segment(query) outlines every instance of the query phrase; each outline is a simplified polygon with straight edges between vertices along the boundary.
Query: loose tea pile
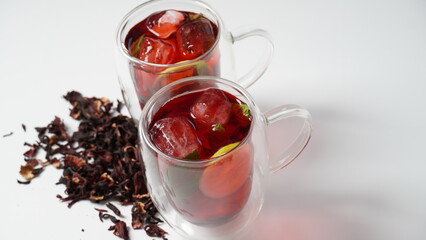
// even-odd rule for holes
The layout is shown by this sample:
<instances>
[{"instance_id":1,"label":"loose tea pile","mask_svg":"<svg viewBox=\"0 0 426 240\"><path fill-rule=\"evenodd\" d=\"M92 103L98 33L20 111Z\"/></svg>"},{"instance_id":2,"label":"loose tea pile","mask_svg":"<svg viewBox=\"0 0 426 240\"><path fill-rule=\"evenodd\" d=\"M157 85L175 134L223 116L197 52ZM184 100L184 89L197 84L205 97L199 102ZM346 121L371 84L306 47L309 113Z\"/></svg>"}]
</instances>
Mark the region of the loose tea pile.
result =
<instances>
[{"instance_id":1,"label":"loose tea pile","mask_svg":"<svg viewBox=\"0 0 426 240\"><path fill-rule=\"evenodd\" d=\"M166 232L158 226L161 220L156 217L157 211L151 200L146 187L144 177L144 170L140 160L138 145L137 129L132 119L121 114L122 103L118 101L117 106L113 108L113 103L106 98L84 97L78 92L73 91L68 93L63 97L72 105L70 116L79 122L78 130L69 135L62 120L58 117L45 127L37 127L38 141L32 144L24 143L30 148L24 154L26 164L21 166L20 173L27 181L17 181L21 184L29 184L33 178L39 176L47 165L52 165L58 169L62 170L62 175L57 184L66 185L65 196L57 195L62 201L67 202L69 207L81 200L89 200L95 202L106 202L106 206L118 217L108 214L108 210L102 209L97 209L101 221L109 219L114 225L109 228L117 236L123 239L129 239L128 228L125 222L119 219L122 215L117 207L109 201L117 201L124 205L133 205L131 210L132 220L131 225L133 229L144 229L148 236L166 239ZM43 160L39 158L40 151L44 151L45 155Z\"/></svg>"}]
</instances>

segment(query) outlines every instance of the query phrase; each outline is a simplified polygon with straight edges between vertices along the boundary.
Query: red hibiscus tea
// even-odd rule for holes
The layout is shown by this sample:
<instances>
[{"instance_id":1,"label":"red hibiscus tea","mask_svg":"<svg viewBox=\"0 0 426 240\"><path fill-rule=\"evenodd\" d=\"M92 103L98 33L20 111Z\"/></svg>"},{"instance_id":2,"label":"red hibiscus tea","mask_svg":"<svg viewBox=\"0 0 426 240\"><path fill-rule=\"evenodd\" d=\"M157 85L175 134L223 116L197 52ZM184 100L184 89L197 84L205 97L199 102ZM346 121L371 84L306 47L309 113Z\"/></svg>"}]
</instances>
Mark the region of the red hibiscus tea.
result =
<instances>
[{"instance_id":1,"label":"red hibiscus tea","mask_svg":"<svg viewBox=\"0 0 426 240\"><path fill-rule=\"evenodd\" d=\"M174 81L187 77L199 75L219 75L219 50L210 50L215 44L218 33L218 28L216 24L201 14L191 12L171 10L167 10L152 14L134 26L127 35L124 43L128 50L128 52L131 56L149 64L143 64L133 65L131 69L137 94L142 108L149 98L162 87Z\"/></svg>"},{"instance_id":2,"label":"red hibiscus tea","mask_svg":"<svg viewBox=\"0 0 426 240\"><path fill-rule=\"evenodd\" d=\"M243 209L250 195L252 180L253 151L251 145L244 140L250 130L252 119L248 106L236 97L224 91L214 88L210 88L205 91L192 92L177 96L164 104L154 116L149 128L149 137L156 147L165 154L178 159L186 160L186 163L197 162L206 162L202 167L182 167L177 163L173 163L159 157L159 171L166 190L169 194L169 198L176 208L187 220L196 224L220 224L228 221Z\"/></svg>"}]
</instances>

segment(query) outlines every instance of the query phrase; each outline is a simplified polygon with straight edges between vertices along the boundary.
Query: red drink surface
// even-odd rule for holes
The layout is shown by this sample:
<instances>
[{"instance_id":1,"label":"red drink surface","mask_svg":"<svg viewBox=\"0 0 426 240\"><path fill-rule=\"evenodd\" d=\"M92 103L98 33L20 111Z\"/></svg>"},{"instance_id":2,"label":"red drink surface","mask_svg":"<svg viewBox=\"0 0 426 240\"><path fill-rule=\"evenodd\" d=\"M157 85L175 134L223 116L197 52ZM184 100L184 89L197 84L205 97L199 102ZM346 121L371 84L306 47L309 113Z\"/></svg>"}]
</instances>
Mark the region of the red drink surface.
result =
<instances>
[{"instance_id":1,"label":"red drink surface","mask_svg":"<svg viewBox=\"0 0 426 240\"><path fill-rule=\"evenodd\" d=\"M197 161L215 158L208 166L192 169L169 162L159 156L159 168L166 188L173 192L173 197L168 196L175 206L187 220L197 224L219 224L227 221L240 212L245 205L250 194L252 182L253 148L250 142L244 140L249 132L252 118L246 104L230 93L214 88L209 88L208 90L188 93L174 98L165 103L154 115L149 130L150 138L159 150L173 157L190 161ZM226 152L231 152L221 157Z\"/></svg>"},{"instance_id":2,"label":"red drink surface","mask_svg":"<svg viewBox=\"0 0 426 240\"><path fill-rule=\"evenodd\" d=\"M199 145L198 151L199 159L207 159L211 157L221 148L230 144L242 141L249 132L251 121L251 116L244 116L243 109L247 105L234 96L221 90L213 88L203 92L195 92L183 95L172 99L160 108L154 116L150 128L151 138L155 141L155 137L153 132L156 128L155 124L161 119L178 117L182 117L190 122L197 136ZM166 153L178 158L184 158L185 156L174 155L167 152ZM196 149L192 149L187 155Z\"/></svg>"},{"instance_id":3,"label":"red drink surface","mask_svg":"<svg viewBox=\"0 0 426 240\"><path fill-rule=\"evenodd\" d=\"M199 75L204 75L219 76L219 49L210 50L215 44L218 34L218 26L213 22L201 14L191 12L171 10L166 10L152 14L131 28L126 37L124 43L127 48L130 55L145 62L157 64L170 64L183 63L197 58L203 55L203 57L197 61L175 67L168 67L154 66L147 64L134 64L131 69L137 94L142 108L148 99L158 90L162 87L174 81L187 77Z\"/></svg>"}]
</instances>

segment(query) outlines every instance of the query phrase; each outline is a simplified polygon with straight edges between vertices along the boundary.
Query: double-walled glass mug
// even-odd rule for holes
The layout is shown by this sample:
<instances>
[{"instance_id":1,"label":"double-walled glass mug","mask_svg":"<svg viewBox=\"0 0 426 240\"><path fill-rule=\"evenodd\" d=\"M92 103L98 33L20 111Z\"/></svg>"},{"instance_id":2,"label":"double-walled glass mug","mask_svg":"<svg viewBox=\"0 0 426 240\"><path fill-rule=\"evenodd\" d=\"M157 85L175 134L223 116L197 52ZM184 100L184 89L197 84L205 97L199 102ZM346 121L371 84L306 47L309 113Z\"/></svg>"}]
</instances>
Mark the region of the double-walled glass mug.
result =
<instances>
[{"instance_id":1,"label":"double-walled glass mug","mask_svg":"<svg viewBox=\"0 0 426 240\"><path fill-rule=\"evenodd\" d=\"M204 76L196 76L174 82L166 86L153 95L147 103L139 120L139 136L141 140L141 149L148 190L155 205L164 219L169 225L186 239L237 239L258 214L263 203L265 186L265 177L289 164L303 151L311 136L311 117L308 111L296 105L284 105L264 113L260 112L252 98L244 88L234 82L216 77ZM247 105L252 119L247 135L221 156L213 155L210 159L191 160L179 159L163 153L153 142L149 131L155 115L164 104L173 99L192 93L203 92L211 88L221 90L234 96ZM279 140L272 138L267 130L276 124L281 127L273 132L281 131ZM271 151L271 146L272 141L282 142L279 151ZM292 131L286 131L290 126Z\"/></svg>"},{"instance_id":2,"label":"double-walled glass mug","mask_svg":"<svg viewBox=\"0 0 426 240\"><path fill-rule=\"evenodd\" d=\"M116 61L118 76L124 100L129 110L132 117L136 120L140 115L141 111L150 97L163 86L180 79L187 77L202 75L217 76L229 79L237 82L244 87L248 87L252 84L264 73L270 62L273 50L273 44L267 32L261 29L252 27L246 27L239 29L237 34L233 34L227 31L220 17L210 6L203 2L198 0L152 0L138 6L126 15L119 26L116 38ZM131 55L126 42L126 38L133 27L148 17L152 14L167 10L175 10L183 12L192 12L204 17L212 22L215 27L216 36L213 44L201 55L196 58L169 64L159 64L143 61ZM234 63L233 46L237 41L254 36L259 37L264 40L264 44L260 43L256 48L263 47L262 56L254 56L254 58L259 59L256 66L240 78L237 78ZM189 35L204 34L197 31L196 27L188 29Z\"/></svg>"}]
</instances>

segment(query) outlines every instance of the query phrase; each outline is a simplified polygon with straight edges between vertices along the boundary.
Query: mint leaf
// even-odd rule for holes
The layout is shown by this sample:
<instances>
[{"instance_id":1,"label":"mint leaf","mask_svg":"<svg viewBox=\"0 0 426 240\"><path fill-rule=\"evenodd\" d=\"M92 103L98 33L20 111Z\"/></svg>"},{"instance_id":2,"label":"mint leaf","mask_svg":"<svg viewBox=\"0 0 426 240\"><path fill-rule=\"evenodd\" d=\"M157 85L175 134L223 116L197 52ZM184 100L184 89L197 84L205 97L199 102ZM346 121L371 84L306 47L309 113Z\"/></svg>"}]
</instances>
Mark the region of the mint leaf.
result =
<instances>
[{"instance_id":1,"label":"mint leaf","mask_svg":"<svg viewBox=\"0 0 426 240\"><path fill-rule=\"evenodd\" d=\"M246 104L240 104L240 107L242 111L244 116L249 117L251 116L251 114L249 106Z\"/></svg>"},{"instance_id":2,"label":"mint leaf","mask_svg":"<svg viewBox=\"0 0 426 240\"><path fill-rule=\"evenodd\" d=\"M183 158L183 159L188 160L196 160L200 159L200 157L198 151L199 150L196 150L194 151Z\"/></svg>"},{"instance_id":3,"label":"mint leaf","mask_svg":"<svg viewBox=\"0 0 426 240\"><path fill-rule=\"evenodd\" d=\"M190 20L192 21L197 19L203 17L203 14L201 13L190 13L189 16Z\"/></svg>"},{"instance_id":4,"label":"mint leaf","mask_svg":"<svg viewBox=\"0 0 426 240\"><path fill-rule=\"evenodd\" d=\"M220 124L216 124L218 125L214 126L213 131L222 131L226 129Z\"/></svg>"},{"instance_id":5,"label":"mint leaf","mask_svg":"<svg viewBox=\"0 0 426 240\"><path fill-rule=\"evenodd\" d=\"M140 46L145 36L145 34L144 34L140 36L136 41L131 44L130 48L130 52L131 56L136 57L138 57L140 52Z\"/></svg>"}]
</instances>

